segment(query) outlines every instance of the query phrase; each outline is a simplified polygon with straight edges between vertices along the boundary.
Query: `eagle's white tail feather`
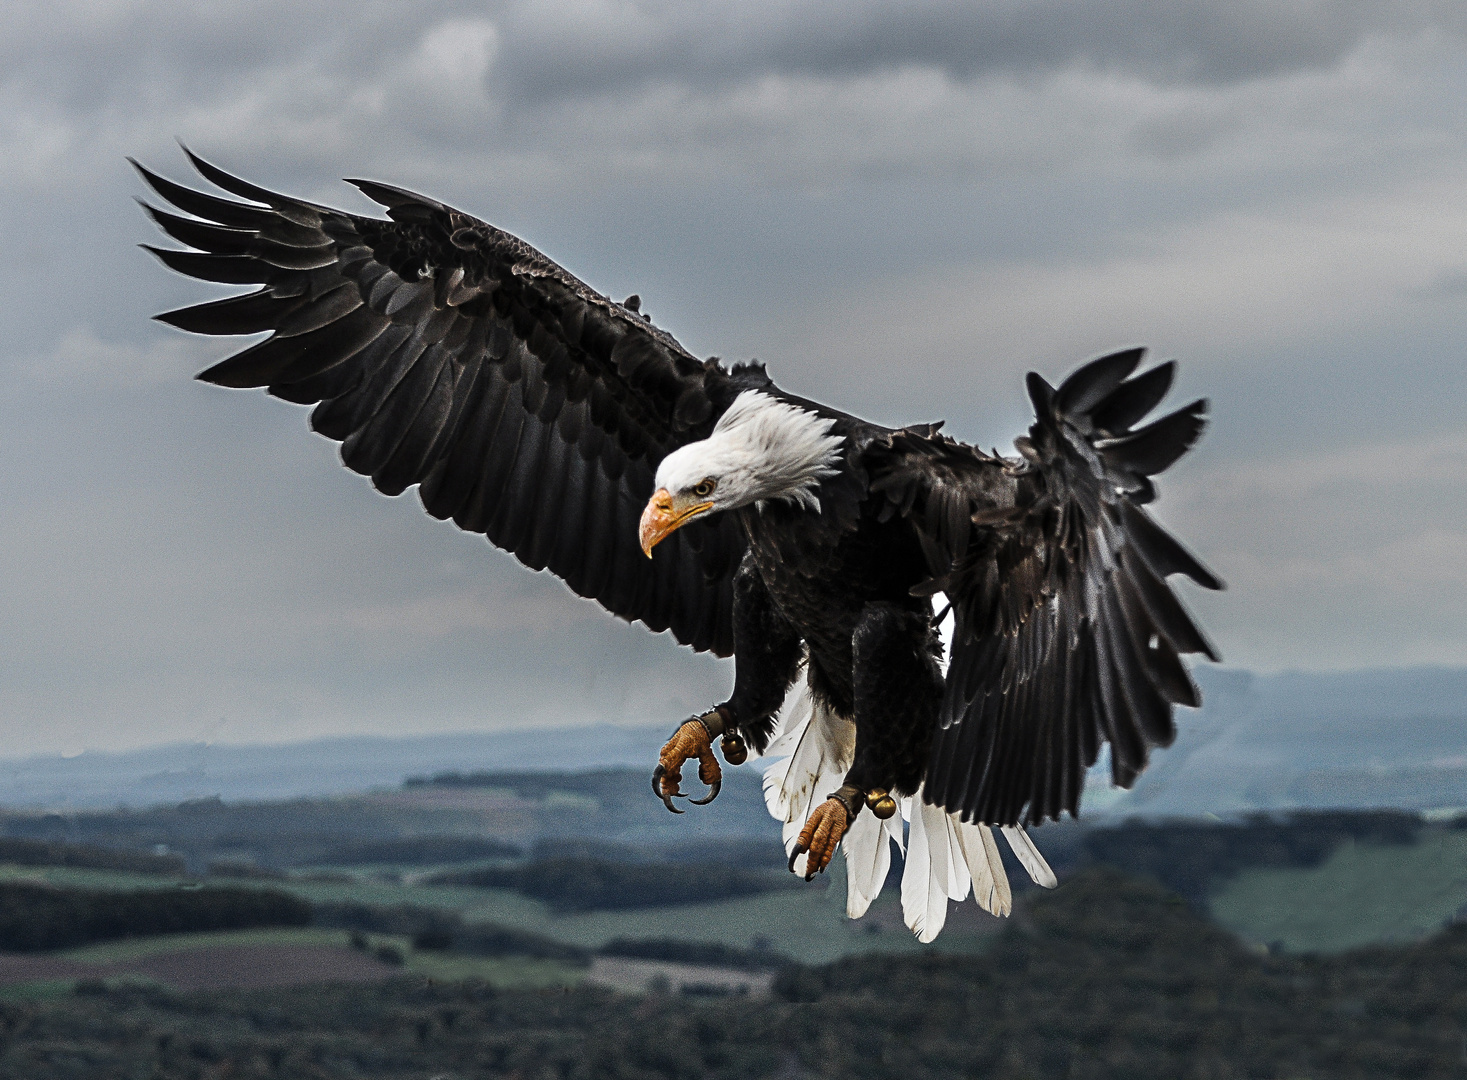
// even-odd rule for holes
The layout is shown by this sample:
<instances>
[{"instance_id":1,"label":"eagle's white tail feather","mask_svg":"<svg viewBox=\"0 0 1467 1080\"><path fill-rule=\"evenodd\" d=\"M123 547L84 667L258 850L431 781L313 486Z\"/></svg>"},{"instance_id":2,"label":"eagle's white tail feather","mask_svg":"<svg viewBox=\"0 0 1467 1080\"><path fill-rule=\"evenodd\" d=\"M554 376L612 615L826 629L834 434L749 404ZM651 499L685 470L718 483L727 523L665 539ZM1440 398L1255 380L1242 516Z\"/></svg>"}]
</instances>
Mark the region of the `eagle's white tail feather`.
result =
<instances>
[{"instance_id":1,"label":"eagle's white tail feather","mask_svg":"<svg viewBox=\"0 0 1467 1080\"><path fill-rule=\"evenodd\" d=\"M901 812L884 821L883 824L885 829L901 854L905 857L906 851L904 823L910 815L906 807L911 803L909 798L898 799L898 805Z\"/></svg>"},{"instance_id":2,"label":"eagle's white tail feather","mask_svg":"<svg viewBox=\"0 0 1467 1080\"><path fill-rule=\"evenodd\" d=\"M1036 884L1046 888L1053 888L1058 884L1055 874L1023 828L1018 826L1003 826L1002 831L1015 855Z\"/></svg>"},{"instance_id":3,"label":"eagle's white tail feather","mask_svg":"<svg viewBox=\"0 0 1467 1080\"><path fill-rule=\"evenodd\" d=\"M923 802L921 788L915 797L901 800L902 815L910 820L910 833L902 884L904 919L920 940L931 941L945 921L945 899L963 900L971 889L978 904L995 915L1007 916L1012 908L1011 889L991 827L963 822L958 814L950 814ZM935 889L939 888L945 898L939 915ZM1043 862L1035 849L1034 857Z\"/></svg>"},{"instance_id":4,"label":"eagle's white tail feather","mask_svg":"<svg viewBox=\"0 0 1467 1080\"><path fill-rule=\"evenodd\" d=\"M1010 885L993 831L988 827L981 827L982 837L990 868L994 878L995 903L990 913L1001 916L1008 916L1012 910L1012 895Z\"/></svg>"},{"instance_id":5,"label":"eagle's white tail feather","mask_svg":"<svg viewBox=\"0 0 1467 1080\"><path fill-rule=\"evenodd\" d=\"M968 867L972 873L974 898L980 907L997 916L1008 916L1012 906L1011 890L996 841L989 826L958 821L958 836Z\"/></svg>"},{"instance_id":6,"label":"eagle's white tail feather","mask_svg":"<svg viewBox=\"0 0 1467 1080\"><path fill-rule=\"evenodd\" d=\"M957 831L962 822L957 815L945 814L943 818L943 825L949 850L948 862L951 867L948 888L948 897L958 903L967 898L971 888L972 881L970 869Z\"/></svg>"},{"instance_id":7,"label":"eagle's white tail feather","mask_svg":"<svg viewBox=\"0 0 1467 1080\"><path fill-rule=\"evenodd\" d=\"M786 780L793 760L792 756L807 728L810 719L811 697L801 688L792 694L779 718L774 736L764 750L764 757L772 760L763 772L763 791L767 807L776 820L785 821L788 799L785 793Z\"/></svg>"},{"instance_id":8,"label":"eagle's white tail feather","mask_svg":"<svg viewBox=\"0 0 1467 1080\"><path fill-rule=\"evenodd\" d=\"M891 866L890 835L883 821L868 813L862 813L856 820L841 842L847 873L846 916L853 919L863 916L882 888Z\"/></svg>"},{"instance_id":9,"label":"eagle's white tail feather","mask_svg":"<svg viewBox=\"0 0 1467 1080\"><path fill-rule=\"evenodd\" d=\"M766 803L772 815L783 824L783 837L786 853L792 852L796 838L817 803L840 785L852 762L855 743L855 725L812 697L806 686L787 707L787 716L780 726L780 734L766 749L765 756L790 755L766 768L763 783ZM803 876L805 857L802 853L795 861L794 870Z\"/></svg>"},{"instance_id":10,"label":"eagle's white tail feather","mask_svg":"<svg viewBox=\"0 0 1467 1080\"><path fill-rule=\"evenodd\" d=\"M958 821L957 837L972 878L972 891L975 901L990 912L996 895L996 886L981 834L987 827Z\"/></svg>"},{"instance_id":11,"label":"eagle's white tail feather","mask_svg":"<svg viewBox=\"0 0 1467 1080\"><path fill-rule=\"evenodd\" d=\"M907 858L902 877L901 895L904 920L920 941L927 943L935 940L945 921L948 901L954 874L948 816L942 809L923 802L920 789L911 801ZM961 876L967 877L966 868Z\"/></svg>"}]
</instances>

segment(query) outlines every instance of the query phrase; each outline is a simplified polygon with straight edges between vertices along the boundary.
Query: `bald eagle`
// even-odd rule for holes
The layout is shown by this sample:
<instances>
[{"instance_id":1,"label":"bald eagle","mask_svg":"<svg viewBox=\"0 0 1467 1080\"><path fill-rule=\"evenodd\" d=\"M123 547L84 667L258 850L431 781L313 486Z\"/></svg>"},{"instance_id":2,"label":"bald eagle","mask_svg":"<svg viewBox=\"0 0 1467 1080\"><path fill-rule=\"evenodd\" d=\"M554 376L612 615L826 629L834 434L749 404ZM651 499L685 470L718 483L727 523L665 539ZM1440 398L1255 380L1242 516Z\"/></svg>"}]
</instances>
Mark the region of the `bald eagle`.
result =
<instances>
[{"instance_id":1,"label":"bald eagle","mask_svg":"<svg viewBox=\"0 0 1467 1080\"><path fill-rule=\"evenodd\" d=\"M1036 419L1009 458L942 436L938 424L886 428L780 390L761 365L698 360L642 313L636 296L617 303L589 287L520 239L430 198L372 181L350 181L386 210L387 220L350 214L259 188L189 154L198 173L234 199L203 193L137 167L149 187L186 216L144 206L183 250L148 247L170 269L207 281L257 289L157 316L194 334L271 335L200 373L199 379L311 405L313 430L340 442L343 462L390 496L416 485L424 509L559 577L576 593L689 647L736 660L731 697L676 730L653 773L653 791L675 812L683 764L695 760L711 801L722 779L712 740L732 765L763 753L767 802L783 825L791 869L810 878L844 850L849 915L862 915L889 873L892 845L907 846L901 897L909 926L926 941L940 930L949 900L970 893L989 911L1007 912L1011 894L993 834L1000 831L1036 882L1055 879L1022 827L1078 813L1084 778L1107 743L1112 780L1126 788L1175 732L1173 706L1201 704L1181 654L1218 656L1167 584L1178 573L1211 590L1222 583L1147 513L1153 481L1197 440L1205 423L1202 399L1140 427L1171 387L1172 362L1138 373L1143 350L1120 351L1083 365L1056 387L1032 372L1026 382ZM947 666L932 597L945 596L954 620Z\"/></svg>"}]
</instances>

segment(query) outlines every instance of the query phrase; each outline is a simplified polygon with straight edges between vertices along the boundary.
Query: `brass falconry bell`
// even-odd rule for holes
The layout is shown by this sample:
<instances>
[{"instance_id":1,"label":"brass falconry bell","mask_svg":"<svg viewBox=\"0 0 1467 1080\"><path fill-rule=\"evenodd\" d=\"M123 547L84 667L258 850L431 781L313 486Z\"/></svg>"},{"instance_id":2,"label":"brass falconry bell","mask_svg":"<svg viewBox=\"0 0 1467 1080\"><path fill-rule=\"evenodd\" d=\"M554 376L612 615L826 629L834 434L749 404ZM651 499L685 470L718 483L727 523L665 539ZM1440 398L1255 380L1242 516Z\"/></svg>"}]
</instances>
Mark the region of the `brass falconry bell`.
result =
<instances>
[{"instance_id":1,"label":"brass falconry bell","mask_svg":"<svg viewBox=\"0 0 1467 1080\"><path fill-rule=\"evenodd\" d=\"M748 749L743 739L739 734L731 732L723 734L720 746L724 759L729 765L736 766L743 764L748 758Z\"/></svg>"},{"instance_id":2,"label":"brass falconry bell","mask_svg":"<svg viewBox=\"0 0 1467 1080\"><path fill-rule=\"evenodd\" d=\"M897 803L887 790L878 788L870 790L866 797L867 805L875 816L879 819L885 820L891 818L897 810Z\"/></svg>"}]
</instances>

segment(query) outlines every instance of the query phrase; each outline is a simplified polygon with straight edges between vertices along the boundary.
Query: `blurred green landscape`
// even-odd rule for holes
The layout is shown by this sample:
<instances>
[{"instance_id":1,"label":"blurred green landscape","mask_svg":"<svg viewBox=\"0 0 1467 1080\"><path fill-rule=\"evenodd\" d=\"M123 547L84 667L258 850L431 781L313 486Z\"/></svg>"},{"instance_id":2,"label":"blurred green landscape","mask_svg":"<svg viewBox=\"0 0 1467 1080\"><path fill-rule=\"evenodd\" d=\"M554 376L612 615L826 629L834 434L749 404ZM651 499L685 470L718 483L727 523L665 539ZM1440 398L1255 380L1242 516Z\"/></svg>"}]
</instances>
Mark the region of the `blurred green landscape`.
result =
<instances>
[{"instance_id":1,"label":"blurred green landscape","mask_svg":"<svg viewBox=\"0 0 1467 1080\"><path fill-rule=\"evenodd\" d=\"M935 946L920 946L901 923L899 867L865 919L845 919L843 867L807 884L785 871L782 846L749 771L732 772L720 803L692 837L645 791L642 771L608 769L589 773L486 773L415 778L398 789L330 798L232 803L214 799L143 809L0 813L0 1076L205 1076L228 1061L231 1075L419 1076L430 1061L445 1076L826 1076L898 1075L879 1063L926 1021L910 1011L935 997L978 1011L955 1028L930 1031L908 1076L1463 1076L1462 1053L1432 1050L1430 1031L1467 1030L1467 966L1442 965L1440 956L1467 952L1467 817L1397 811L1299 811L1215 820L1146 820L1046 826L1033 834L1062 881L1054 894L1034 888L1010 859L1017 911L1008 921L956 903ZM1390 979L1449 981L1392 1026L1354 1021L1402 1001L1376 991ZM1295 1072L1249 1071L1219 1033L1230 1025L1273 1032L1246 1053ZM1380 1055L1403 1054L1387 1071L1359 1072L1338 1022L1343 1015ZM790 1035L781 1052L736 1044L738 1017ZM644 1034L616 1036L615 1068L590 1069L595 1035L614 1021ZM1297 1025L1281 1027L1259 1011L1299 1007L1301 979L1318 991ZM830 1050L833 1030L886 1049L860 1061ZM981 1001L1002 984L1005 1004L990 1016ZM513 1065L538 1045L544 1067ZM1333 1059L1312 1039L1335 1030ZM1119 957L1129 966L1120 982L1104 983ZM1212 1053L1233 1071L1198 1071ZM682 1048L670 1057L657 1047L663 1034ZM1087 978L1097 999L1076 1004ZM1033 1039L1033 1060L1014 1050Z\"/></svg>"},{"instance_id":2,"label":"blurred green landscape","mask_svg":"<svg viewBox=\"0 0 1467 1080\"><path fill-rule=\"evenodd\" d=\"M859 953L828 965L784 964L760 993L712 993L712 987L651 985L642 993L619 992L588 977L595 968L519 957L435 965L415 951L382 979L342 978L313 985L184 990L136 977L83 979L0 1001L0 1077L448 1077L865 1078L1202 1076L1348 1078L1458 1078L1467 987L1467 926L1448 926L1416 944L1373 947L1329 955L1275 953L1248 947L1156 884L1094 866L1072 876L1053 893L1030 894L980 955ZM239 949L332 948L331 932L317 929L215 936ZM72 952L94 961L146 963L157 939ZM335 945L346 955L383 944ZM175 943L199 948L205 939L190 936Z\"/></svg>"}]
</instances>

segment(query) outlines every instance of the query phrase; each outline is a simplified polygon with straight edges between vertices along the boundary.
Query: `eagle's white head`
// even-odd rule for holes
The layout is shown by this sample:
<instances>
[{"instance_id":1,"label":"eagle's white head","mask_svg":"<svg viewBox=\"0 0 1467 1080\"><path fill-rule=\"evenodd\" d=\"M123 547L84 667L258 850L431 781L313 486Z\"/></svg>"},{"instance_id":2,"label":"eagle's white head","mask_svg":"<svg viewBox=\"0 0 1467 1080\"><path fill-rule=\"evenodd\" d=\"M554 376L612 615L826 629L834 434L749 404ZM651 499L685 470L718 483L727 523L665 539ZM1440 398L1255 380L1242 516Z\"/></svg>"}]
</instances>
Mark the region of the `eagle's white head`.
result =
<instances>
[{"instance_id":1,"label":"eagle's white head","mask_svg":"<svg viewBox=\"0 0 1467 1080\"><path fill-rule=\"evenodd\" d=\"M656 489L641 518L640 537L643 550L650 558L653 546L683 524L709 513L782 499L816 512L821 507L815 491L822 480L837 473L844 439L829 433L836 421L779 400L760 390L742 391L715 426L709 438L679 448L662 460L655 476Z\"/></svg>"}]
</instances>

